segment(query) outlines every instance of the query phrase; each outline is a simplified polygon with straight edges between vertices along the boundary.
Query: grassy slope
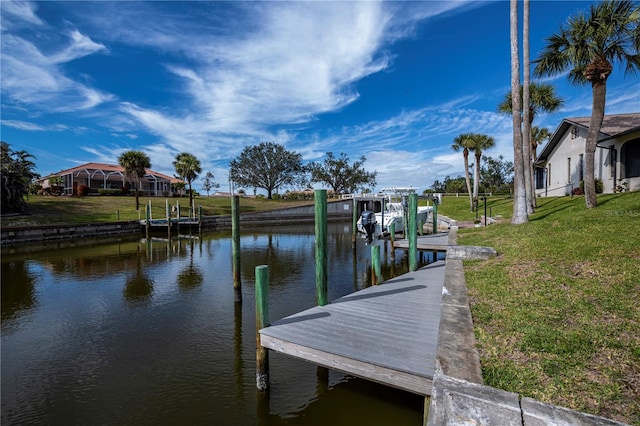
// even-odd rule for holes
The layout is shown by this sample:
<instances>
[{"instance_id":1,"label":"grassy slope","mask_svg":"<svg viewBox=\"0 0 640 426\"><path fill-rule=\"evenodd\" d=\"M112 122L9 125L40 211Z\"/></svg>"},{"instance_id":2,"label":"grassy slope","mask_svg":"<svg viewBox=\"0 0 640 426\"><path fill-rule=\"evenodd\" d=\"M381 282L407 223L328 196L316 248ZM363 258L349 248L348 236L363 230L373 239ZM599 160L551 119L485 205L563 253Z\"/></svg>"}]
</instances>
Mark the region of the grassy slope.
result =
<instances>
[{"instance_id":1,"label":"grassy slope","mask_svg":"<svg viewBox=\"0 0 640 426\"><path fill-rule=\"evenodd\" d=\"M485 383L492 386L519 393L550 403L634 424L640 423L640 192L629 194L599 196L597 209L586 210L583 197L540 199L537 211L526 225L514 226L504 224L478 229L460 231L459 244L492 246L500 255L489 262L465 262L465 272ZM453 217L468 215L468 206L445 198L440 211Z\"/></svg>"},{"instance_id":2,"label":"grassy slope","mask_svg":"<svg viewBox=\"0 0 640 426\"><path fill-rule=\"evenodd\" d=\"M48 196L31 196L27 202L29 215L2 218L2 226L23 226L67 223L109 222L118 220L118 210L120 220L124 221L140 219L138 213L135 209L135 198L131 196L54 197ZM312 204L313 200L297 201L273 200L250 198L241 198L240 203L240 213L246 213L270 210L306 204ZM196 208L202 206L203 215L207 216L231 214L231 202L229 198L202 197L195 200ZM152 203L152 218L166 218L166 203L164 198L150 197L140 197L140 218L145 219L145 205L150 199ZM189 215L189 198L168 198L169 202L173 207L179 200L181 211L181 216L185 217Z\"/></svg>"}]
</instances>

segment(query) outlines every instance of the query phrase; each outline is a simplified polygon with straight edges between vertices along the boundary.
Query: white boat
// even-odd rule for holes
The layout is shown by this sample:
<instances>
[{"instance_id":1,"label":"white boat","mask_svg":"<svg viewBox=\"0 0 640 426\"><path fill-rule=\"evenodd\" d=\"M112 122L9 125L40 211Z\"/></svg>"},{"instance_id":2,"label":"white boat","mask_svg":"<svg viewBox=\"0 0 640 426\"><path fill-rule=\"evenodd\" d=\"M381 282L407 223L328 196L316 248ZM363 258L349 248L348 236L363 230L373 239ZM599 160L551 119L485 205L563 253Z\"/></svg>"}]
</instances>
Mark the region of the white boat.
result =
<instances>
[{"instance_id":1,"label":"white boat","mask_svg":"<svg viewBox=\"0 0 640 426\"><path fill-rule=\"evenodd\" d=\"M376 223L375 230L373 234L374 239L389 235L391 224L394 224L396 234L404 231L405 213L405 203L407 202L406 195L415 191L410 188L394 188L382 190L388 194L382 194L377 197L381 202L381 210L375 213ZM417 224L421 223L426 223L429 213L434 208L430 206L417 206ZM358 232L367 234L361 222L361 218L358 218L357 225Z\"/></svg>"}]
</instances>

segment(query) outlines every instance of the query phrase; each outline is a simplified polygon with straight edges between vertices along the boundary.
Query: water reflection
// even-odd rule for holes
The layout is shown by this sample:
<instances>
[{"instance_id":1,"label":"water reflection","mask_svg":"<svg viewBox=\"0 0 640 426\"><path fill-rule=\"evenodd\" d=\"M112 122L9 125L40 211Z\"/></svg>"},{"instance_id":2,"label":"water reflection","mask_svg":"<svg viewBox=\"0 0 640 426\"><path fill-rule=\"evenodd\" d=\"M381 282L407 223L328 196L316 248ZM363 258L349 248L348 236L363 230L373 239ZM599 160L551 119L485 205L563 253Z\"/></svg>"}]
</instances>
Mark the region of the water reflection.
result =
<instances>
[{"instance_id":1,"label":"water reflection","mask_svg":"<svg viewBox=\"0 0 640 426\"><path fill-rule=\"evenodd\" d=\"M84 245L45 246L46 251L38 251L32 246L2 252L2 397L1 424L221 424L225 425L336 424L361 424L365 418L372 424L421 424L422 403L404 392L393 390L278 354L270 356L272 388L270 393L257 397L255 377L255 339L254 276L256 264L270 265L270 313L272 321L315 305L314 225L248 230L241 235L243 304L234 303L230 232L221 232L185 237L111 240ZM330 301L369 285L371 276L370 248L358 239L354 248L344 224L328 224L328 280ZM400 254L391 262L388 248L381 251L383 276L387 280L408 270L407 258Z\"/></svg>"},{"instance_id":2,"label":"water reflection","mask_svg":"<svg viewBox=\"0 0 640 426\"><path fill-rule=\"evenodd\" d=\"M30 270L25 260L18 260L9 262L2 262L1 271L2 282L1 289L1 318L3 322L8 319L13 319L22 311L31 309L36 304L35 292L36 276Z\"/></svg>"},{"instance_id":3,"label":"water reflection","mask_svg":"<svg viewBox=\"0 0 640 426\"><path fill-rule=\"evenodd\" d=\"M138 255L137 260L133 274L127 274L129 275L125 283L123 294L125 299L130 302L138 302L146 300L144 299L149 299L153 291L153 280L146 276L142 262L143 262L142 256Z\"/></svg>"}]
</instances>

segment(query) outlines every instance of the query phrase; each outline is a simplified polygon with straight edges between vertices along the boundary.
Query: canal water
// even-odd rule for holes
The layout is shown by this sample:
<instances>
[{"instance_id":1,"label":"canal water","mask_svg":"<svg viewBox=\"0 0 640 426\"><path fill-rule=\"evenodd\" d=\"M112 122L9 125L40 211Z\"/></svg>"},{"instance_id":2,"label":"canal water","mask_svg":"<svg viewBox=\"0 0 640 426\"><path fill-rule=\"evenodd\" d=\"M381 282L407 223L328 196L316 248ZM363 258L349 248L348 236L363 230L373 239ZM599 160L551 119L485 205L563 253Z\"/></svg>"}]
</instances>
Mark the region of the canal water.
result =
<instances>
[{"instance_id":1,"label":"canal water","mask_svg":"<svg viewBox=\"0 0 640 426\"><path fill-rule=\"evenodd\" d=\"M141 240L138 236L68 242L3 249L1 263L1 425L422 425L423 403L422 397L321 368L277 353L270 352L271 390L266 396L256 392L254 273L256 265L268 264L270 273L270 316L272 320L315 306L314 225L244 231L241 236L242 304L234 303L230 232L218 232L183 238ZM332 223L328 225L328 281L329 301L368 286L371 281L370 249L360 237L353 250L350 224ZM401 250L392 262L388 249L381 249L382 273L385 279L407 272L409 263Z\"/></svg>"}]
</instances>

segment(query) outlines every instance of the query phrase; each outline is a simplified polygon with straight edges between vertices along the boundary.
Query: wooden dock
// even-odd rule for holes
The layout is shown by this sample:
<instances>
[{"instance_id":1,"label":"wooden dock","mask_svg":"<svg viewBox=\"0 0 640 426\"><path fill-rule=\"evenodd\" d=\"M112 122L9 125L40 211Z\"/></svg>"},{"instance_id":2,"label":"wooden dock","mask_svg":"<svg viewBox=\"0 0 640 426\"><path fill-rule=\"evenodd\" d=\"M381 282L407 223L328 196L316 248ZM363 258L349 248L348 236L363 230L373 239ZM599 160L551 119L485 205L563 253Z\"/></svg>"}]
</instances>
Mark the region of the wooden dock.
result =
<instances>
[{"instance_id":1,"label":"wooden dock","mask_svg":"<svg viewBox=\"0 0 640 426\"><path fill-rule=\"evenodd\" d=\"M315 364L425 396L430 395L435 368L445 266L444 261L439 261L422 268L387 281L380 285L367 288L335 300L324 306L318 306L276 321L259 331L262 346Z\"/></svg>"},{"instance_id":2,"label":"wooden dock","mask_svg":"<svg viewBox=\"0 0 640 426\"><path fill-rule=\"evenodd\" d=\"M446 252L448 247L448 233L440 233L436 234L432 234L420 236L417 237L417 250L426 251L433 251ZM409 243L408 239L398 239L400 240L395 240L394 245L395 248L405 249L409 249Z\"/></svg>"}]
</instances>

